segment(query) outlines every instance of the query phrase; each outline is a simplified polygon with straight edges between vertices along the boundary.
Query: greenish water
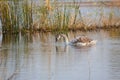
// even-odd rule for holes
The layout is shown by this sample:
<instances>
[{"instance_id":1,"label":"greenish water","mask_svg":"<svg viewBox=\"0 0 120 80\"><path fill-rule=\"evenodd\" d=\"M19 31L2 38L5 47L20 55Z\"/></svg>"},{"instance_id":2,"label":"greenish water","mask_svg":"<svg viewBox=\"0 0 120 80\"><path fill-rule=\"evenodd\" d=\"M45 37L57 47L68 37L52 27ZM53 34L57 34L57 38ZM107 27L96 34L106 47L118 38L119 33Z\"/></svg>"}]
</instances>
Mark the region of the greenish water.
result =
<instances>
[{"instance_id":1,"label":"greenish water","mask_svg":"<svg viewBox=\"0 0 120 80\"><path fill-rule=\"evenodd\" d=\"M86 35L94 39L98 39L98 43L96 45L89 47L83 47L65 46L62 40L57 42L55 42L55 35L50 33L40 33L30 34L22 35L24 34L14 35L10 35L8 34L4 35L0 35L0 41L1 45L0 52L0 80L119 80L120 78L120 30L118 29L119 30L103 31L103 30L95 32L69 32L68 35L69 39L73 39L75 37L79 35Z\"/></svg>"}]
</instances>

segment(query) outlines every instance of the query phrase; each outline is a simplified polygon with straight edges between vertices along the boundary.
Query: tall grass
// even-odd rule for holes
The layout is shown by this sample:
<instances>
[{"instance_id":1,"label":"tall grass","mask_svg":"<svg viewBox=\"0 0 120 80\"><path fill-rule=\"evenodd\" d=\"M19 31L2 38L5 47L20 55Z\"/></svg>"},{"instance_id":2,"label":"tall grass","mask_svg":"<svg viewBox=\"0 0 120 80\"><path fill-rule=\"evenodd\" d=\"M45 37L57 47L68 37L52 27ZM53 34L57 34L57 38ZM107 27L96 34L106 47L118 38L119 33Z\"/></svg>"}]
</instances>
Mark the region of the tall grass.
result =
<instances>
[{"instance_id":1,"label":"tall grass","mask_svg":"<svg viewBox=\"0 0 120 80\"><path fill-rule=\"evenodd\" d=\"M56 30L54 31L58 30L56 31L61 30L67 30L71 28L71 29L76 27L78 23L79 22L77 18L78 18L79 15L81 18L81 12L79 8L79 6L75 5L77 6L73 6L69 7L65 5L62 5L60 8L54 1L54 4L52 4L51 9L50 11L46 6L39 6L36 10L39 15L39 20L34 22L33 27L34 28L38 30L42 28L42 29L47 30ZM72 10L73 8L75 13L71 12L71 8ZM79 20L83 22L82 19L79 19Z\"/></svg>"},{"instance_id":2,"label":"tall grass","mask_svg":"<svg viewBox=\"0 0 120 80\"><path fill-rule=\"evenodd\" d=\"M3 31L10 30L11 30L12 27L11 26L12 22L11 24L11 19L10 15L8 15L10 12L9 4L6 2L0 1L0 10L1 14L0 12L1 16L1 18L3 29L2 27Z\"/></svg>"},{"instance_id":3,"label":"tall grass","mask_svg":"<svg viewBox=\"0 0 120 80\"><path fill-rule=\"evenodd\" d=\"M31 0L22 0L24 1L17 0L13 0L9 1L5 0L0 0L0 15L2 23L2 26L3 32L7 32L16 33L22 30L23 31L53 31L66 30L64 31L71 30L76 30L78 29L83 30L92 29L97 27L97 25L95 22L94 25L91 25L91 21L92 22L90 18L86 18L86 21L85 19L82 15L80 7L80 5L76 5L75 2L76 4L75 0L74 0L72 6L71 4L65 5L61 5L57 4L56 5L57 1L55 1L52 3L51 4L50 0L46 0L45 4L43 5L39 5L39 3L36 4L35 1ZM98 20L100 26L104 26L105 27L116 24L114 21L116 20L112 17L114 16L113 12L110 13L108 17L108 20L104 19L104 16L103 7L104 6L100 7L100 12L102 12L96 15L101 17ZM120 24L118 23L117 23L118 25ZM88 24L85 23L87 22Z\"/></svg>"},{"instance_id":4,"label":"tall grass","mask_svg":"<svg viewBox=\"0 0 120 80\"><path fill-rule=\"evenodd\" d=\"M28 0L25 0L25 3L21 2L19 1L21 0L6 1L2 0L4 1L0 1L0 13L1 11L0 15L1 14L2 27L3 31L2 29L3 32L8 32L15 33L20 31L21 27L24 29L30 29L32 24L32 0L31 2L31 6L28 2ZM22 9L21 7L22 5Z\"/></svg>"},{"instance_id":5,"label":"tall grass","mask_svg":"<svg viewBox=\"0 0 120 80\"><path fill-rule=\"evenodd\" d=\"M22 25L24 29L32 29L33 18L32 17L32 0L31 0L31 4L28 4L28 0L24 0L26 1L22 4L22 13L23 25Z\"/></svg>"}]
</instances>

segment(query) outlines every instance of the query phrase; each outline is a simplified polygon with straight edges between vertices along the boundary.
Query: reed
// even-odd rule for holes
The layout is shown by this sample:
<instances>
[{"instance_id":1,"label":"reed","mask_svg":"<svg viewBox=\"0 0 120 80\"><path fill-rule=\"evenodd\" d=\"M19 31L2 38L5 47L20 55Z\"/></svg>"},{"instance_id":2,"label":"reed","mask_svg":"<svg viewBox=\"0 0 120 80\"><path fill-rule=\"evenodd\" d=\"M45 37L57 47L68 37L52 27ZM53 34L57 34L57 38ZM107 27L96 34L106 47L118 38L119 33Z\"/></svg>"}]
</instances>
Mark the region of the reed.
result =
<instances>
[{"instance_id":1,"label":"reed","mask_svg":"<svg viewBox=\"0 0 120 80\"><path fill-rule=\"evenodd\" d=\"M1 14L0 12L1 16L1 20L3 28L2 27L3 31L11 29L10 17L9 12L10 12L9 5L7 2L0 1L0 10Z\"/></svg>"},{"instance_id":2,"label":"reed","mask_svg":"<svg viewBox=\"0 0 120 80\"><path fill-rule=\"evenodd\" d=\"M28 0L25 0L25 3L20 3L20 0L6 1L2 0L4 1L0 1L0 13L1 11L0 15L1 13L2 28L3 30L1 31L5 32L16 33L20 31L22 25L23 30L24 29L30 29L32 24L32 2L31 0L31 5L29 5ZM21 7L22 5L22 9Z\"/></svg>"},{"instance_id":3,"label":"reed","mask_svg":"<svg viewBox=\"0 0 120 80\"><path fill-rule=\"evenodd\" d=\"M71 7L64 6L60 7L58 5L54 4L53 5L52 7L51 5L52 10L50 10L45 6L39 6L36 10L36 11L39 15L39 20L34 22L33 25L33 27L36 31L36 29L38 30L42 29L46 30L45 29L50 31L54 30L52 31L56 30L54 31L58 30L56 31L61 30L68 30L70 27L71 29L76 27L76 24L79 24L76 22L79 22L77 18L79 14L80 17L81 15L81 13L79 9L79 6ZM75 13L73 14L74 13L70 11L70 9L74 9Z\"/></svg>"},{"instance_id":4,"label":"reed","mask_svg":"<svg viewBox=\"0 0 120 80\"><path fill-rule=\"evenodd\" d=\"M30 5L28 2L28 0L25 0L25 3L22 3L22 18L23 22L22 25L24 29L32 29L33 18L32 15L32 0Z\"/></svg>"},{"instance_id":5,"label":"reed","mask_svg":"<svg viewBox=\"0 0 120 80\"><path fill-rule=\"evenodd\" d=\"M75 2L76 4L75 0L74 0L72 5L56 5L56 1L53 1L55 2L51 4L50 0L46 0L46 3L43 5L36 4L35 1L31 0L22 0L24 1L17 0L13 0L9 1L5 0L0 0L0 15L2 23L2 28L3 32L6 32L17 33L21 31L25 32L36 31L60 31L65 30L63 31L74 30L93 30L99 27L100 25L100 28L107 28L110 26L114 26L116 23L118 27L120 24L120 23L116 22L119 21L114 19L114 15L111 8L111 13L109 14L108 19L104 17L103 5L99 9L100 12L98 14L97 12L91 15L101 16L98 19L98 24L93 22L95 21L93 20L92 19L83 17L81 13L80 5L76 5ZM92 23L94 24L91 24Z\"/></svg>"}]
</instances>

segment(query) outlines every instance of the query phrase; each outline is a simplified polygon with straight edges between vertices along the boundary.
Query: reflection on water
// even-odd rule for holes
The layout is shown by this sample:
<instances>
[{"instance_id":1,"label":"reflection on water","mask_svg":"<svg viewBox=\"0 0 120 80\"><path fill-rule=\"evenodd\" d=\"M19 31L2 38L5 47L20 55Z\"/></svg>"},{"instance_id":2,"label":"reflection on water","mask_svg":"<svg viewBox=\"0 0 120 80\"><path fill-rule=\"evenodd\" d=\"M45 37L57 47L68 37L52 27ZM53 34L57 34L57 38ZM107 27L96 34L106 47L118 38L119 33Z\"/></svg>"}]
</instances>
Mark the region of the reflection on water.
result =
<instances>
[{"instance_id":1,"label":"reflection on water","mask_svg":"<svg viewBox=\"0 0 120 80\"><path fill-rule=\"evenodd\" d=\"M0 52L0 80L81 80L119 80L120 78L120 62L119 64L120 58L120 30L103 31L101 30L102 31L92 32L69 32L68 35L68 39L72 39L79 35L86 35L94 39L97 39L98 41L97 45L89 47L81 47L65 46L62 40L57 42L55 42L55 35L50 33L42 33L26 34L12 35L6 34L1 37L1 34L0 37L0 41L1 45Z\"/></svg>"}]
</instances>

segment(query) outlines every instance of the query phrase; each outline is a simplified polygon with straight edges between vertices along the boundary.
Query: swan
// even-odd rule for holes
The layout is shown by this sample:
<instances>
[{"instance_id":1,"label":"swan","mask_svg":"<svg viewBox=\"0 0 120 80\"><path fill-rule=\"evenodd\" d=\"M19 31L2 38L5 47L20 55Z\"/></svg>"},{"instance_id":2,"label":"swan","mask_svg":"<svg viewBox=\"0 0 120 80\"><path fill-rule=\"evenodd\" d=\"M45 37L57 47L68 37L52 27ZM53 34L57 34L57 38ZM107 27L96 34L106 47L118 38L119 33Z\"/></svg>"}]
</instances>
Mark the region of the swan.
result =
<instances>
[{"instance_id":1,"label":"swan","mask_svg":"<svg viewBox=\"0 0 120 80\"><path fill-rule=\"evenodd\" d=\"M84 46L95 45L97 41L97 40L90 39L89 37L85 36L79 36L74 39L70 41L69 41L67 36L64 34L60 34L56 36L56 40L60 40L58 39L63 38L66 45L70 45L79 46Z\"/></svg>"}]
</instances>

